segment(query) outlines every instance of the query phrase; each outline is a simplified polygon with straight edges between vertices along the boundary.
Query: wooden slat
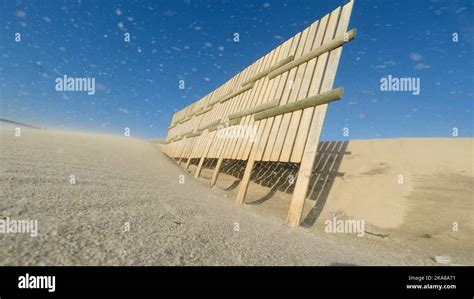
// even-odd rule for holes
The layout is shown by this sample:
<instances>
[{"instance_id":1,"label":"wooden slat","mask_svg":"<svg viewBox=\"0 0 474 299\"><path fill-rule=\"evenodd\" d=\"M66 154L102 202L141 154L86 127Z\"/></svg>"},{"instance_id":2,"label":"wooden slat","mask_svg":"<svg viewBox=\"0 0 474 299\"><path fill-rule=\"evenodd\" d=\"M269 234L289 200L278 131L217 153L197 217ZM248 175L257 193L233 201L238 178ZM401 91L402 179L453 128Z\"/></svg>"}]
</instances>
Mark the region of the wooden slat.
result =
<instances>
[{"instance_id":1,"label":"wooden slat","mask_svg":"<svg viewBox=\"0 0 474 299\"><path fill-rule=\"evenodd\" d=\"M210 186L214 185L216 181L224 158L229 154L228 149L229 151L229 146L232 142L232 140L228 140L226 139L221 142L220 152L217 164L210 182ZM280 46L266 55L267 59L267 64L272 63L276 60L281 50L282 46ZM240 121L242 117L237 117L239 118L234 118L229 121L231 122L235 122L236 124L240 123ZM259 88L261 84L257 84L257 88ZM250 84L254 85L254 82ZM264 87L261 88L264 89Z\"/></svg>"},{"instance_id":2,"label":"wooden slat","mask_svg":"<svg viewBox=\"0 0 474 299\"><path fill-rule=\"evenodd\" d=\"M252 83L248 85L247 85L236 91L221 99L220 102L221 103L223 103L245 92L252 88L254 84Z\"/></svg>"},{"instance_id":3,"label":"wooden slat","mask_svg":"<svg viewBox=\"0 0 474 299\"><path fill-rule=\"evenodd\" d=\"M272 92L271 97L280 98L279 104L283 105L287 103L290 89L289 88L290 73L292 72L287 72L273 79L274 87ZM263 137L265 140L265 148L272 148L274 143L277 138L278 129L281 121L281 116L278 116L268 122L267 126L272 127L269 133L264 132ZM296 35L290 53L295 53L300 43L302 48L305 45L298 39L298 35ZM260 151L264 151L263 146L260 146L260 148L257 152L256 160L260 160ZM317 26L318 22L317 20L312 26ZM284 92L286 88L287 92Z\"/></svg>"},{"instance_id":4,"label":"wooden slat","mask_svg":"<svg viewBox=\"0 0 474 299\"><path fill-rule=\"evenodd\" d=\"M202 133L202 131L198 131L196 132L192 132L185 135L185 137L190 138L200 136Z\"/></svg>"},{"instance_id":5,"label":"wooden slat","mask_svg":"<svg viewBox=\"0 0 474 299\"><path fill-rule=\"evenodd\" d=\"M292 112L315 106L324 104L341 99L343 94L343 88L340 88L333 90L320 94L301 100L277 107L260 112L254 115L254 120L261 120L267 118Z\"/></svg>"},{"instance_id":6,"label":"wooden slat","mask_svg":"<svg viewBox=\"0 0 474 299\"><path fill-rule=\"evenodd\" d=\"M256 85L252 90L250 98L248 100L248 107L252 107L258 105L261 92L264 84L264 80L260 80L255 83ZM229 155L233 159L239 159L239 150L245 141L246 140L240 139L236 139L234 145L232 149L232 154ZM263 70L272 64L272 58L275 53L276 49L263 57L261 66L261 70ZM241 125L246 126L250 126L254 123L250 116L247 116L242 119Z\"/></svg>"},{"instance_id":7,"label":"wooden slat","mask_svg":"<svg viewBox=\"0 0 474 299\"><path fill-rule=\"evenodd\" d=\"M244 94L242 96L238 101L238 105L234 108L233 113L244 110L251 106L254 98L258 91L258 83L251 91ZM221 150L220 159L229 158L233 151L234 147L238 140L236 139L232 139L228 140L225 140L223 147ZM263 57L260 61L258 68L255 68L252 74L254 74L260 71L265 67L264 63L268 57L273 51ZM246 120L244 117L240 122L239 125L244 125ZM274 50L278 52L278 49Z\"/></svg>"},{"instance_id":8,"label":"wooden slat","mask_svg":"<svg viewBox=\"0 0 474 299\"><path fill-rule=\"evenodd\" d=\"M269 81L266 77L258 81L259 87L256 98L256 101L251 104L254 106L259 105L268 100L268 93L269 89L268 86ZM240 147L238 152L236 158L246 160L245 153L245 149L252 143L250 139L240 139ZM274 64L277 59L276 55L277 56L282 48L278 48L277 51L274 51L274 55L269 57L269 62L267 66ZM247 126L253 127L257 126L254 119L250 115L246 117L249 118L249 122Z\"/></svg>"},{"instance_id":9,"label":"wooden slat","mask_svg":"<svg viewBox=\"0 0 474 299\"><path fill-rule=\"evenodd\" d=\"M295 190L292 197L287 221L291 227L298 227L300 223L310 179L313 168L325 115L327 108L327 104L316 107L312 122L309 129L309 132L295 185ZM327 65L323 83L321 87L321 92L332 89L342 49L338 48L329 53L330 57ZM352 1L343 7L338 27L338 32L345 32L347 29L353 5Z\"/></svg>"},{"instance_id":10,"label":"wooden slat","mask_svg":"<svg viewBox=\"0 0 474 299\"><path fill-rule=\"evenodd\" d=\"M207 107L199 111L194 115L198 116L204 114L211 110L212 110L212 106L208 107Z\"/></svg>"},{"instance_id":11,"label":"wooden slat","mask_svg":"<svg viewBox=\"0 0 474 299\"><path fill-rule=\"evenodd\" d=\"M271 153L278 160L282 145L284 141L286 134L290 116L285 114L268 120L269 126L267 129L269 137L266 137L267 133L264 134L264 144L262 144L256 155L256 160L261 160L267 148ZM303 64L282 74L287 74L286 81L281 92L282 92L282 101L280 102L280 106L295 102L297 99L300 88L304 84L306 65ZM296 57L300 57L311 51L311 48L314 42L321 30L325 30L326 22L329 16L328 14L319 21L314 22L307 30L310 36L298 48L298 52ZM279 77L277 77L272 80L275 80Z\"/></svg>"},{"instance_id":12,"label":"wooden slat","mask_svg":"<svg viewBox=\"0 0 474 299\"><path fill-rule=\"evenodd\" d=\"M257 106L251 107L245 110L237 112L234 113L229 115L229 119L232 119L242 117L249 115L255 114L278 106L279 100L279 99L261 104Z\"/></svg>"},{"instance_id":13,"label":"wooden slat","mask_svg":"<svg viewBox=\"0 0 474 299\"><path fill-rule=\"evenodd\" d=\"M216 120L210 123L206 124L198 129L200 130L198 131L202 131L208 129L208 128L213 126L218 125L221 123L221 119L217 119L219 120Z\"/></svg>"},{"instance_id":14,"label":"wooden slat","mask_svg":"<svg viewBox=\"0 0 474 299\"><path fill-rule=\"evenodd\" d=\"M213 141L213 139L215 135L215 131L211 132L205 131L206 138L202 141L200 149L200 157L201 157L198 163L198 166L195 173L195 178L199 177L205 158L207 155L209 151ZM250 75L257 71L263 60L263 58L254 63L251 67L250 67L246 69L245 74L245 76Z\"/></svg>"},{"instance_id":15,"label":"wooden slat","mask_svg":"<svg viewBox=\"0 0 474 299\"><path fill-rule=\"evenodd\" d=\"M242 205L244 202L250 179L253 168L255 164L255 156L257 148L261 141L261 136L267 120L263 120L262 122L258 121L254 124L257 126L256 132L256 142L251 142L251 146L254 146L254 150L250 156L245 169L243 177L240 183L239 190L235 201L237 205ZM291 40L291 46L289 55L300 54L306 40L309 30L308 29L297 35ZM272 85L269 89L269 93L271 97L275 96L272 93L275 89L273 84L276 84L280 81L273 80L271 81ZM268 78L266 82L269 82ZM286 75L285 78L286 81Z\"/></svg>"},{"instance_id":16,"label":"wooden slat","mask_svg":"<svg viewBox=\"0 0 474 299\"><path fill-rule=\"evenodd\" d=\"M234 92L230 95L234 100L230 101L224 101L223 103L221 99L220 105L223 109L221 114L222 122L224 122L228 119L228 115L232 109L232 105L236 97L232 96L235 94ZM223 141L218 138L217 137L216 139L217 135L214 135L214 139L210 150L207 157L212 158L218 158L220 145ZM235 79L232 83L232 90L236 90L240 84L240 83L244 76L244 74L240 73L235 77Z\"/></svg>"},{"instance_id":17,"label":"wooden slat","mask_svg":"<svg viewBox=\"0 0 474 299\"><path fill-rule=\"evenodd\" d=\"M272 66L260 73L248 80L242 83L242 86L244 86L259 80L260 79L266 76L270 73L276 70L290 62L295 58L293 57L295 56L291 55L290 56L283 59L274 65Z\"/></svg>"},{"instance_id":18,"label":"wooden slat","mask_svg":"<svg viewBox=\"0 0 474 299\"><path fill-rule=\"evenodd\" d=\"M222 99L225 98L233 93L233 90L229 90L229 91L212 101L212 102L208 105L212 107L214 105L221 102Z\"/></svg>"},{"instance_id":19,"label":"wooden slat","mask_svg":"<svg viewBox=\"0 0 474 299\"><path fill-rule=\"evenodd\" d=\"M330 51L341 46L345 43L350 41L355 38L357 30L353 29L348 32L340 35L316 49L281 67L273 71L268 74L269 78L271 79L299 65Z\"/></svg>"}]
</instances>

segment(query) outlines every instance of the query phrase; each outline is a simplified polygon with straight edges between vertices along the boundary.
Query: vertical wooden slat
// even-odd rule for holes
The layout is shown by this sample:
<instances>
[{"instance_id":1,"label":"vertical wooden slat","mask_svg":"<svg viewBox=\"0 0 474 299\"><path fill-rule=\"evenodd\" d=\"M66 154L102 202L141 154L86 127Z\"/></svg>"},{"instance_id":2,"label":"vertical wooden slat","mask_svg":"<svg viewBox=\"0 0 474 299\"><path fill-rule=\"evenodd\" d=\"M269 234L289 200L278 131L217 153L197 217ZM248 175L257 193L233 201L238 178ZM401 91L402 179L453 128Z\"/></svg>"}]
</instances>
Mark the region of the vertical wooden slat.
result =
<instances>
[{"instance_id":1,"label":"vertical wooden slat","mask_svg":"<svg viewBox=\"0 0 474 299\"><path fill-rule=\"evenodd\" d=\"M256 140L250 144L253 145L255 142L253 154L249 153L250 157L248 159L242 180L241 180L238 193L235 201L236 205L242 205L245 201L246 194L249 184L251 176L252 171L255 164L255 158L258 146L262 141L261 139L266 120L256 122L252 124L256 127ZM298 46L302 46L306 40L306 39L309 28L295 38L296 42L292 44L297 46L295 48L295 52L298 50ZM277 79L273 79L271 83L278 83L280 75ZM296 53L299 54L303 51L298 52ZM274 88L270 88L270 92L271 90ZM294 53L289 54L293 55ZM268 77L267 80L268 83Z\"/></svg>"},{"instance_id":2,"label":"vertical wooden slat","mask_svg":"<svg viewBox=\"0 0 474 299\"><path fill-rule=\"evenodd\" d=\"M221 152L218 159L217 165L214 171L213 175L211 179L210 186L214 185L216 181L223 161L226 148L225 145L229 142L224 142L227 140L223 140L222 144L220 145L224 148L220 148ZM282 47L283 46L280 46L275 49L268 54L268 61L266 65L265 64L265 68L267 68L277 62L277 61L281 55L279 56L280 51ZM260 93L261 94L265 94L267 89L267 82L264 82L261 88ZM234 111L231 112L235 112L235 109Z\"/></svg>"},{"instance_id":3,"label":"vertical wooden slat","mask_svg":"<svg viewBox=\"0 0 474 299\"><path fill-rule=\"evenodd\" d=\"M320 138L323 123L327 107L327 104L316 107L312 123L311 123L297 178L287 219L289 225L294 228L298 227L300 223L309 184ZM333 50L329 53L330 57L326 69L320 93L332 89L340 57L342 51L342 47ZM351 1L343 7L337 31L337 35L346 32L353 6L353 2Z\"/></svg>"}]
</instances>

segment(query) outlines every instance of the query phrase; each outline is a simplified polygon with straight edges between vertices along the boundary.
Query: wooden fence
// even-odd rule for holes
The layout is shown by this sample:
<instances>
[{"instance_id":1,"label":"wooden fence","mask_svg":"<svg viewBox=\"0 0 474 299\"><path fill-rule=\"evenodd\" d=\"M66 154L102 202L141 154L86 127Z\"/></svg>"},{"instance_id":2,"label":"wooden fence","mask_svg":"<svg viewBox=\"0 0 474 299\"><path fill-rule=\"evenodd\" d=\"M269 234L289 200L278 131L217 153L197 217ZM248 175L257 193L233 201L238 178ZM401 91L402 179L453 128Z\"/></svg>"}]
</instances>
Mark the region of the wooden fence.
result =
<instances>
[{"instance_id":1,"label":"wooden fence","mask_svg":"<svg viewBox=\"0 0 474 299\"><path fill-rule=\"evenodd\" d=\"M166 143L162 151L170 157L186 164L186 170L193 159L198 161L195 177L199 177L201 170L206 159L218 159L210 184L214 186L224 160L241 160L247 162L236 200L237 205L243 205L254 165L258 161L269 161L299 163L299 167L287 219L288 223L292 228L299 226L317 152L328 103L341 99L343 92L342 88L332 89L343 45L356 37L356 29L348 30L349 22L353 5L353 1L336 9L277 47L222 85L198 101L175 113L172 119Z\"/></svg>"}]
</instances>

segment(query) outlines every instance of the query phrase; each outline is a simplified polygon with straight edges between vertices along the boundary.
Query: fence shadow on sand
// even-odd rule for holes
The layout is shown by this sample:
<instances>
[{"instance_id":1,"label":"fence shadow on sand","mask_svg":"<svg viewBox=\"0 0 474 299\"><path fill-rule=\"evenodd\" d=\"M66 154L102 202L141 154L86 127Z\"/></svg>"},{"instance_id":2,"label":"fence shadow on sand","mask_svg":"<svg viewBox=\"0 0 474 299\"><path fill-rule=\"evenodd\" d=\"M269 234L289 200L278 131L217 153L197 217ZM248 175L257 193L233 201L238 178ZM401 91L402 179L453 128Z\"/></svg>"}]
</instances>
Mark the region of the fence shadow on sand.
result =
<instances>
[{"instance_id":1,"label":"fence shadow on sand","mask_svg":"<svg viewBox=\"0 0 474 299\"><path fill-rule=\"evenodd\" d=\"M318 151L314 165L307 195L307 200L312 201L313 205L306 217L302 221L301 225L305 227L311 227L317 220L323 209L331 191L335 178L345 175L339 172L339 168L344 157L351 154L346 150L350 141L326 141L319 144ZM269 189L268 193L258 199L245 203L251 205L257 205L262 204L272 198L278 191L292 194L294 190L294 186L296 181L299 168L299 164L279 162L265 162L257 162L251 176L251 181ZM228 187L224 190L230 191L238 187L245 171L246 161L238 160L224 160L221 172L232 176L237 179ZM205 168L211 168L215 167L215 158L207 162Z\"/></svg>"}]
</instances>

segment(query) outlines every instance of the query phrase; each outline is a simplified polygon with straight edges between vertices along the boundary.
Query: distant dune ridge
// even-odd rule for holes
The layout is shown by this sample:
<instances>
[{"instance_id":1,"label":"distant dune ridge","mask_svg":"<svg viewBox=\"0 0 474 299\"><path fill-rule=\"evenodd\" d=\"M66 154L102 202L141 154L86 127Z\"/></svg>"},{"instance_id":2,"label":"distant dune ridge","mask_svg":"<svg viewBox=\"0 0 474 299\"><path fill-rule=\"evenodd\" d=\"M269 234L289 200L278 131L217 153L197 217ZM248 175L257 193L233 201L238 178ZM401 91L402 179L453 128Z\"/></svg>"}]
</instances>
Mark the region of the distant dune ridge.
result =
<instances>
[{"instance_id":1,"label":"distant dune ridge","mask_svg":"<svg viewBox=\"0 0 474 299\"><path fill-rule=\"evenodd\" d=\"M40 129L40 128L35 126L19 122L2 118L0 118L0 125L4 127L11 125L12 126L14 125L22 127L32 128L36 129Z\"/></svg>"},{"instance_id":2,"label":"distant dune ridge","mask_svg":"<svg viewBox=\"0 0 474 299\"><path fill-rule=\"evenodd\" d=\"M0 132L0 209L2 218L38 220L38 236L34 238L23 235L0 235L0 240L8 253L0 265L92 265L103 264L126 265L236 265L240 264L283 265L299 264L304 265L355 264L365 265L436 264L436 256L448 255L452 264L473 264L473 145L473 138L446 138L365 140L321 143L311 188L303 217L303 227L295 232L282 225L291 197L291 185L285 180L298 166L270 163L257 165L246 205L242 208L235 207L232 198L239 181L239 163L226 164L215 188L209 190L206 183L211 170L205 167L201 181L195 181L160 152L161 145L126 137L68 132L22 129L21 137L15 137L13 127L2 125ZM324 220L333 218L365 220L367 233L362 239L352 235L333 235L324 233ZM235 221L240 223L240 232L234 232ZM180 177L184 173L186 182L180 185ZM131 230L124 233L125 222ZM71 174L76 182L71 185Z\"/></svg>"}]
</instances>

